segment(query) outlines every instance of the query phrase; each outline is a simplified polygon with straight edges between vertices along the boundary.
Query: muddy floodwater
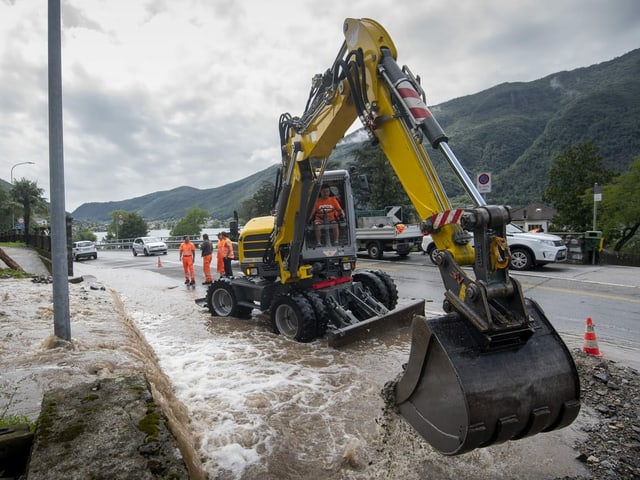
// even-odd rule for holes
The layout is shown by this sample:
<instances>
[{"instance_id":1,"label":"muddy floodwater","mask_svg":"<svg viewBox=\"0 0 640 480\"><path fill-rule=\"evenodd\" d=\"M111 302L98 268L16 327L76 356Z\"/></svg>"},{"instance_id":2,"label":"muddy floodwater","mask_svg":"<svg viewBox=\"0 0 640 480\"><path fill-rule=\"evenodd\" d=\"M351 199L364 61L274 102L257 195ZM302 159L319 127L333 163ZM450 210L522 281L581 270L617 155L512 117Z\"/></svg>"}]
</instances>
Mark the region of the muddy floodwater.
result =
<instances>
[{"instance_id":1,"label":"muddy floodwater","mask_svg":"<svg viewBox=\"0 0 640 480\"><path fill-rule=\"evenodd\" d=\"M152 349L137 352L158 365L170 381L175 398L187 411L195 449L209 479L431 479L454 478L458 479L557 478L587 474L572 447L579 435L580 424L589 420L584 412L570 428L481 450L457 457L443 457L423 441L401 417L385 410L380 392L384 383L397 377L408 358L410 343L410 331L403 330L337 349L330 348L323 339L310 344L294 343L272 333L267 318L255 311L251 320L212 317L193 300L204 295L204 286L191 290L171 279L153 272L101 267L87 262L75 265L76 275L91 275L121 300L127 315ZM92 318L100 320L102 305L110 299L97 292L84 307ZM103 344L109 342L117 334L106 326L95 333ZM7 284L3 284L5 299L18 295ZM27 369L29 360L22 360L23 367ZM38 368L35 358L31 367Z\"/></svg>"}]
</instances>

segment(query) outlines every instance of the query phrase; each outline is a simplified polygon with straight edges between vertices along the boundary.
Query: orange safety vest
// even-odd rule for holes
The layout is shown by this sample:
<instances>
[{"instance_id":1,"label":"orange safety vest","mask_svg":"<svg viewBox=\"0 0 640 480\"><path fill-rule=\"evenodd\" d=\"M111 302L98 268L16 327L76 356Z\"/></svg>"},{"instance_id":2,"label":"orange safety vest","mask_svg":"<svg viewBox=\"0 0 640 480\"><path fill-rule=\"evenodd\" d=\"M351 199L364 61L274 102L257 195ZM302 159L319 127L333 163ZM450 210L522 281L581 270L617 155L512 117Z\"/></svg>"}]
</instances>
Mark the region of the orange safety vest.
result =
<instances>
[{"instance_id":1,"label":"orange safety vest","mask_svg":"<svg viewBox=\"0 0 640 480\"><path fill-rule=\"evenodd\" d=\"M228 257L226 258L234 259L234 254L232 241L228 238L224 238L223 241L223 257Z\"/></svg>"},{"instance_id":2,"label":"orange safety vest","mask_svg":"<svg viewBox=\"0 0 640 480\"><path fill-rule=\"evenodd\" d=\"M182 254L182 257L189 256L193 256L195 253L195 246L193 243L189 242L189 243L184 242L180 245L179 249Z\"/></svg>"},{"instance_id":3,"label":"orange safety vest","mask_svg":"<svg viewBox=\"0 0 640 480\"><path fill-rule=\"evenodd\" d=\"M325 214L326 214L329 221L338 221L338 212L342 210L339 202L336 197L332 197L324 198L321 197L316 200L315 209L315 215L316 221L322 221Z\"/></svg>"}]
</instances>

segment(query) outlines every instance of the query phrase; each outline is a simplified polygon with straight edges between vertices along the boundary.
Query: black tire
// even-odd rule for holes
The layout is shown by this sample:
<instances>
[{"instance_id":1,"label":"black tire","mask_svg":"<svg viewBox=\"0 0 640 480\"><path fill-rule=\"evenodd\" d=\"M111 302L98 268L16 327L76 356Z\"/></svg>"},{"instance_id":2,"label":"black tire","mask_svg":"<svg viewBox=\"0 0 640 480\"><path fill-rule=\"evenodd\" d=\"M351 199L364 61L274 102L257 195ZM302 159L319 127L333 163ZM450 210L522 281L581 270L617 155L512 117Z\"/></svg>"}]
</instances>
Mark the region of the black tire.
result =
<instances>
[{"instance_id":1,"label":"black tire","mask_svg":"<svg viewBox=\"0 0 640 480\"><path fill-rule=\"evenodd\" d=\"M147 249L145 248L143 251L143 252L145 256L149 256L149 253Z\"/></svg>"},{"instance_id":2,"label":"black tire","mask_svg":"<svg viewBox=\"0 0 640 480\"><path fill-rule=\"evenodd\" d=\"M518 271L527 270L533 267L534 265L531 253L525 249L516 247L510 250L511 253L510 268Z\"/></svg>"},{"instance_id":3,"label":"black tire","mask_svg":"<svg viewBox=\"0 0 640 480\"><path fill-rule=\"evenodd\" d=\"M385 305L389 310L393 310L396 306L398 301L398 292L397 287L395 283L391 277L385 272L378 270L374 270L376 271L372 271L385 285L387 289L389 300Z\"/></svg>"},{"instance_id":4,"label":"black tire","mask_svg":"<svg viewBox=\"0 0 640 480\"><path fill-rule=\"evenodd\" d=\"M353 280L362 284L371 294L375 298L381 303L386 306L390 303L390 294L385 283L378 277L374 271L365 270L357 272L353 276Z\"/></svg>"},{"instance_id":5,"label":"black tire","mask_svg":"<svg viewBox=\"0 0 640 480\"><path fill-rule=\"evenodd\" d=\"M220 278L208 286L206 297L207 307L213 316L226 317L248 318L251 314L252 308L237 305L237 298L229 278Z\"/></svg>"},{"instance_id":6,"label":"black tire","mask_svg":"<svg viewBox=\"0 0 640 480\"><path fill-rule=\"evenodd\" d=\"M312 291L304 292L304 295L312 306L316 320L316 338L324 337L328 326L329 316L327 308L324 303L323 299L316 293Z\"/></svg>"},{"instance_id":7,"label":"black tire","mask_svg":"<svg viewBox=\"0 0 640 480\"><path fill-rule=\"evenodd\" d=\"M271 314L271 322L274 332L296 341L305 343L313 341L316 337L317 328L315 314L310 302L301 293L296 293L289 295L279 295L273 302L270 308Z\"/></svg>"},{"instance_id":8,"label":"black tire","mask_svg":"<svg viewBox=\"0 0 640 480\"><path fill-rule=\"evenodd\" d=\"M167 255L167 253L169 252L165 251L164 250L163 255Z\"/></svg>"},{"instance_id":9,"label":"black tire","mask_svg":"<svg viewBox=\"0 0 640 480\"><path fill-rule=\"evenodd\" d=\"M95 260L97 260L98 257L97 254L94 254L92 258Z\"/></svg>"},{"instance_id":10,"label":"black tire","mask_svg":"<svg viewBox=\"0 0 640 480\"><path fill-rule=\"evenodd\" d=\"M373 259L379 260L383 258L383 247L380 241L373 241L368 244L367 249L369 257Z\"/></svg>"},{"instance_id":11,"label":"black tire","mask_svg":"<svg viewBox=\"0 0 640 480\"><path fill-rule=\"evenodd\" d=\"M134 257L138 256L137 255L137 250L136 252L135 248L132 248L132 252Z\"/></svg>"},{"instance_id":12,"label":"black tire","mask_svg":"<svg viewBox=\"0 0 640 480\"><path fill-rule=\"evenodd\" d=\"M427 254L434 265L437 265L437 261L436 257L438 253L438 249L436 247L434 243L432 243L427 249Z\"/></svg>"}]
</instances>

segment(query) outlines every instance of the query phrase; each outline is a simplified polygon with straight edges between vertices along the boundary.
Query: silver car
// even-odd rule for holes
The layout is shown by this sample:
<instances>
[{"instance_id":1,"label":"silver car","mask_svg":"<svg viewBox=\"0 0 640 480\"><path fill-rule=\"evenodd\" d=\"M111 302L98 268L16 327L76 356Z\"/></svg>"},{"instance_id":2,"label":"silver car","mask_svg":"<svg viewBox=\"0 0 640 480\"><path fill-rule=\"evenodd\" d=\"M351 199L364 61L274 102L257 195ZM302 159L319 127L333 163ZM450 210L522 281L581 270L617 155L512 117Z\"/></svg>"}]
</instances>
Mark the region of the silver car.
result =
<instances>
[{"instance_id":1,"label":"silver car","mask_svg":"<svg viewBox=\"0 0 640 480\"><path fill-rule=\"evenodd\" d=\"M97 259L97 251L94 242L90 241L79 241L73 242L72 255L74 261L79 261L83 259Z\"/></svg>"},{"instance_id":2,"label":"silver car","mask_svg":"<svg viewBox=\"0 0 640 480\"><path fill-rule=\"evenodd\" d=\"M167 255L167 247L166 243L159 239L154 237L139 237L135 238L132 244L132 252L134 256L141 254L147 256L155 254L160 254Z\"/></svg>"}]
</instances>

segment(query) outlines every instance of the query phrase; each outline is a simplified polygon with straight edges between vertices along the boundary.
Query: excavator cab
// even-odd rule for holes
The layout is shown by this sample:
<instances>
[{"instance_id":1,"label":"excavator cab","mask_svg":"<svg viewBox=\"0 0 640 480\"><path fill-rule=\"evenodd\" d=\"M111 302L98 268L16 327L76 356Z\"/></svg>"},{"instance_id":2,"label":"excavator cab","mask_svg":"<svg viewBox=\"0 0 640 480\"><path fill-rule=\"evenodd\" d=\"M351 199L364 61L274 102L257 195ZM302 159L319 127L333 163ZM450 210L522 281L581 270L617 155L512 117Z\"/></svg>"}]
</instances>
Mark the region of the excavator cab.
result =
<instances>
[{"instance_id":1,"label":"excavator cab","mask_svg":"<svg viewBox=\"0 0 640 480\"><path fill-rule=\"evenodd\" d=\"M320 190L306 229L305 241L307 248L314 249L327 247L331 248L342 247L353 244L355 240L355 234L350 230L354 220L351 213L353 209L350 183L348 179L348 174L344 171L325 172ZM338 214L338 207L344 213ZM327 201L323 201L323 195L327 197Z\"/></svg>"}]
</instances>

